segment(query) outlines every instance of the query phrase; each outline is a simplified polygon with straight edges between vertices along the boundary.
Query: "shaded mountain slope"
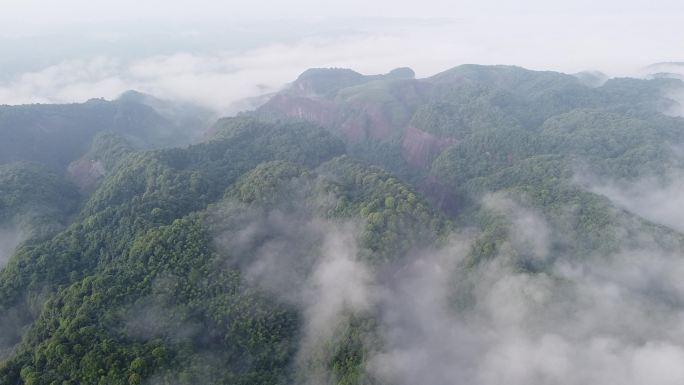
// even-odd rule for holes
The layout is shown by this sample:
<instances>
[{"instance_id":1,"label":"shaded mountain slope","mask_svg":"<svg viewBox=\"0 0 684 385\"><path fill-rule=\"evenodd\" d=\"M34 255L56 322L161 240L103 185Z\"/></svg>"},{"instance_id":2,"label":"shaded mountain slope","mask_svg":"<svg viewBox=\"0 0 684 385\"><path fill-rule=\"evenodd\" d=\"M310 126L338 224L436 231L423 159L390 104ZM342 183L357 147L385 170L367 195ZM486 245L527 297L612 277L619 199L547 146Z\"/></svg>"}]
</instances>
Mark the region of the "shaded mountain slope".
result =
<instances>
[{"instance_id":1,"label":"shaded mountain slope","mask_svg":"<svg viewBox=\"0 0 684 385\"><path fill-rule=\"evenodd\" d=\"M130 92L115 101L107 101L94 99L82 104L50 105L0 106L0 163L4 163L23 160L37 162L58 169L65 169L68 164L85 153L95 135L100 132L109 132L118 134L127 138L135 145L142 148L156 148L181 145L189 143L202 127L198 125L205 119L203 112L195 111L192 119L184 117L181 106L176 111L172 105L138 93Z\"/></svg>"}]
</instances>

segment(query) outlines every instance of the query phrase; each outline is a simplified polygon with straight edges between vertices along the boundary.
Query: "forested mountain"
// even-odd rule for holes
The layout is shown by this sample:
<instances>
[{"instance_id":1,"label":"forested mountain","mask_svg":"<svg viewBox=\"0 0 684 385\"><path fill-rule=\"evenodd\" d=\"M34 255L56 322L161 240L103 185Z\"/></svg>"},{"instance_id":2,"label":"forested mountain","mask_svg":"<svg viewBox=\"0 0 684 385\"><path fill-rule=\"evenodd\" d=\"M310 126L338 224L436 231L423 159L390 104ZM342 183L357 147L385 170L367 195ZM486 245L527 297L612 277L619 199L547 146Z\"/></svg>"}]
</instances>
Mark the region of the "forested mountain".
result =
<instances>
[{"instance_id":1,"label":"forested mountain","mask_svg":"<svg viewBox=\"0 0 684 385\"><path fill-rule=\"evenodd\" d=\"M98 132L112 132L124 137L140 148L154 148L183 145L195 140L209 117L209 113L199 108L163 101L131 90L114 101L94 99L82 104L55 105L43 104L12 106L0 106L0 162L4 163L23 160L42 163L54 168L65 168L73 161L85 153L94 137Z\"/></svg>"},{"instance_id":2,"label":"forested mountain","mask_svg":"<svg viewBox=\"0 0 684 385\"><path fill-rule=\"evenodd\" d=\"M193 133L202 134L203 111L172 112L147 96L131 92L112 102L97 100L78 105L0 106L0 384L472 384L641 383L650 356L674 363L684 356L684 337L680 324L684 301L678 274L684 270L684 234L654 214L646 220L628 200L613 200L605 186L649 186L661 200L673 199L661 190L683 175L684 119L671 114L679 105L672 95L684 85L675 78L587 80L587 75L577 76L505 66L464 65L421 80L407 67L372 77L345 69L310 69L256 110L216 121L203 141L192 144Z\"/></svg>"}]
</instances>

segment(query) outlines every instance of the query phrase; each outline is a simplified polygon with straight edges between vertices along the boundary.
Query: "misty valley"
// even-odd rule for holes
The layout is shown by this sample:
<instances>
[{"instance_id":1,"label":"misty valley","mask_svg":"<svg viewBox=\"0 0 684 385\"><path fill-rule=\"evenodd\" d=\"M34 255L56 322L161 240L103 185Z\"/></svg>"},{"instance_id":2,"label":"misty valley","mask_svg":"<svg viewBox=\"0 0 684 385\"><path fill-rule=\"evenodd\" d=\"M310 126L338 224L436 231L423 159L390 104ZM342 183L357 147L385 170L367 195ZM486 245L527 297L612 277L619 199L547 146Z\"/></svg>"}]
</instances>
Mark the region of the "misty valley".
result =
<instances>
[{"instance_id":1,"label":"misty valley","mask_svg":"<svg viewBox=\"0 0 684 385\"><path fill-rule=\"evenodd\" d=\"M197 384L415 385L684 384L684 104L684 63L658 64L644 77L611 77L594 71L572 74L501 65L461 65L429 77L419 77L407 66L373 76L342 68L310 68L277 92L239 103L253 107L227 118L204 106L130 90L114 100L92 99L84 103L0 105L0 385L75 384L160 385Z\"/></svg>"}]
</instances>

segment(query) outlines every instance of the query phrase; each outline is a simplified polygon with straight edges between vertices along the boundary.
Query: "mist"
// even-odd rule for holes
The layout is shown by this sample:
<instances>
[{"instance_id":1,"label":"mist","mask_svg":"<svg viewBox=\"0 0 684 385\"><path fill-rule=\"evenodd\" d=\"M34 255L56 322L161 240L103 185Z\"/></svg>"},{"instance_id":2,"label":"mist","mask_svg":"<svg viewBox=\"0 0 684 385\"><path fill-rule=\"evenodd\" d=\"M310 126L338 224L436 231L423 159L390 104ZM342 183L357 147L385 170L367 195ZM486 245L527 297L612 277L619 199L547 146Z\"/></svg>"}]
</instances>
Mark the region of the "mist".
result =
<instances>
[{"instance_id":1,"label":"mist","mask_svg":"<svg viewBox=\"0 0 684 385\"><path fill-rule=\"evenodd\" d=\"M4 226L6 227L0 227L0 269L4 267L7 263L13 254L16 248L24 239L23 232L17 228L11 228Z\"/></svg>"},{"instance_id":2,"label":"mist","mask_svg":"<svg viewBox=\"0 0 684 385\"><path fill-rule=\"evenodd\" d=\"M521 65L527 68L575 73L587 70L599 70L611 76L639 75L642 68L654 62L681 60L681 55L668 50L684 38L675 6L671 12L641 13L641 3L620 4L623 14L613 15L613 6L592 9L591 18L581 13L589 5L540 7L534 0L517 6L484 3L480 6L456 7L450 3L435 0L418 8L404 4L376 4L374 13L365 3L361 9L350 4L334 6L323 14L311 15L308 1L301 0L278 13L269 16L249 6L218 6L212 3L197 8L195 19L180 12L179 1L157 8L185 17L173 25L170 14L165 18L147 13L152 8L143 7L137 20L126 19L120 13L121 5L117 4L110 17L84 4L83 11L72 15L80 20L58 24L53 20L32 20L40 26L21 34L22 27L5 27L0 40L10 51L1 62L6 69L0 77L0 104L83 102L91 98L115 98L125 91L133 89L163 98L195 103L229 116L246 107L241 100L277 91L309 67L343 67L369 74L384 73L399 66L410 66L423 78L464 63ZM17 16L26 18L34 4L16 8ZM93 13L103 18L101 25L85 22ZM265 8L273 11L279 7L271 4Z\"/></svg>"},{"instance_id":3,"label":"mist","mask_svg":"<svg viewBox=\"0 0 684 385\"><path fill-rule=\"evenodd\" d=\"M330 354L329 347L338 339L353 317L371 314L377 293L371 266L361 257L365 254L357 242L364 227L352 221L326 219L322 213L335 205L335 198L316 190L315 183L297 178L283 187L299 198L295 199L279 199L276 205L266 209L249 206L231 199L224 201L214 219L220 222L214 241L224 256L227 268L237 268L243 272L248 285L263 291L300 311L303 317L296 360L297 372L303 382L313 384L327 382L331 375L326 369L315 363ZM312 203L292 203L308 201L302 196L313 196Z\"/></svg>"},{"instance_id":4,"label":"mist","mask_svg":"<svg viewBox=\"0 0 684 385\"><path fill-rule=\"evenodd\" d=\"M652 222L669 227L679 232L684 232L684 198L682 194L684 187L684 174L680 171L672 171L665 177L646 176L634 181L607 181L599 182L590 177L590 182L585 182L591 191L607 197L618 206Z\"/></svg>"},{"instance_id":5,"label":"mist","mask_svg":"<svg viewBox=\"0 0 684 385\"><path fill-rule=\"evenodd\" d=\"M655 269L651 266L654 256L648 249L635 253L614 256L615 260L600 266L560 264L547 273L531 274L516 272L515 268L499 261L488 263L466 278L457 274L458 279L464 279L472 285L473 301L470 307L459 311L450 306L447 285L434 285L444 264L429 269L414 267L408 280L399 284L403 290L421 294L415 300L396 305L390 310L394 316L389 324L390 346L395 348L376 356L370 367L383 378L401 384L412 384L417 380L429 384L496 384L504 382L514 384L611 384L615 383L634 384L650 383L673 384L681 382L684 376L679 364L684 357L681 322L681 292L666 293L677 298L677 306L658 298L659 278L671 283L674 278L668 270L682 271L682 258L661 257ZM649 268L651 275L643 282L636 272L640 268ZM625 263L635 263L631 268L625 268Z\"/></svg>"},{"instance_id":6,"label":"mist","mask_svg":"<svg viewBox=\"0 0 684 385\"><path fill-rule=\"evenodd\" d=\"M232 2L164 0L113 2L10 0L0 19L0 105L82 103L94 98L114 100L131 89L163 99L161 103L132 93L120 103L93 102L76 108L47 106L3 107L2 123L15 157L46 163L51 172L22 180L23 168L8 169L5 205L18 227L0 226L0 373L24 382L67 382L85 378L135 383L212 383L213 379L318 385L340 382L403 385L605 385L684 385L684 173L680 128L684 127L684 4L673 0L580 1L572 2L465 0L316 2L312 0ZM348 71L310 71L298 91L279 93L308 68L348 68L370 76L409 66L420 80L467 63L516 65L524 68L466 66L434 81L414 82L408 69L382 79L360 77ZM181 135L167 127L200 114L192 139L174 141L191 147L173 148L161 139ZM270 108L222 120L205 130L203 121L254 109L274 94ZM55 165L43 149L78 141L58 154L64 166ZM606 175L589 175L590 167L574 167L593 160ZM583 75L581 80L525 69ZM78 193L65 173L84 181ZM4 269L27 238L18 260ZM177 115L168 101L184 103ZM73 131L75 140L54 140ZM42 187L65 179L50 192ZM635 81L618 77L671 80Z\"/></svg>"},{"instance_id":7,"label":"mist","mask_svg":"<svg viewBox=\"0 0 684 385\"><path fill-rule=\"evenodd\" d=\"M415 250L405 258L383 268L364 262L368 252L357 241L363 225L333 221L280 207L264 211L231 203L230 221L246 224L241 232L220 234L216 241L235 257L228 263L241 266L249 282L301 310L304 319L299 343L298 372L304 383L327 383L332 374L312 362L325 361L328 345L339 340L352 317L377 317L377 329L364 341L369 357L364 368L370 377L384 383L441 385L446 384L492 385L501 383L518 384L677 384L684 381L684 326L684 288L679 279L684 272L684 254L660 247L656 240L643 236L638 248L622 249L608 255L553 255L552 243L565 237L555 231L543 214L527 206L524 201L500 193L484 197L482 208L508 219L509 235L496 257L473 265L468 257L478 232L460 230L452 234L444 246ZM532 262L538 268L533 271L523 268ZM241 249L250 253L240 257Z\"/></svg>"},{"instance_id":8,"label":"mist","mask_svg":"<svg viewBox=\"0 0 684 385\"><path fill-rule=\"evenodd\" d=\"M401 384L584 384L642 384L646 383L675 384L684 382L684 371L680 365L684 357L684 330L681 325L684 307L684 292L678 278L684 271L684 256L663 251L654 243L645 242L639 250L624 250L612 255L549 260L541 273L528 272L520 268L519 253L514 252L515 245L538 245L548 243L548 236L543 233L531 244L530 232L518 233L514 228L508 246L495 259L483 262L472 268L465 263L469 240L456 238L449 246L441 250L420 253L394 280L380 307L387 346L370 361L369 370L387 382ZM544 219L526 210L518 210L519 204L499 198L491 208L510 217L515 222L520 218L542 224Z\"/></svg>"}]
</instances>

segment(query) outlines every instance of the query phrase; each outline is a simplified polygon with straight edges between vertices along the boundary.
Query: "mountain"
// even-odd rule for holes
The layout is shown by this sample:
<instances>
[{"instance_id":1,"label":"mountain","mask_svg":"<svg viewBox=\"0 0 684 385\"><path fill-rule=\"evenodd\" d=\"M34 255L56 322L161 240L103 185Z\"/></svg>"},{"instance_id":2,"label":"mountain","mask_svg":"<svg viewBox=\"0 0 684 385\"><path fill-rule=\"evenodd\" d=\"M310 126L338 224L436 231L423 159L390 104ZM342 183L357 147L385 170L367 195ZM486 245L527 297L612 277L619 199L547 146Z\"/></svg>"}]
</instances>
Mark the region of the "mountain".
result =
<instances>
[{"instance_id":1,"label":"mountain","mask_svg":"<svg viewBox=\"0 0 684 385\"><path fill-rule=\"evenodd\" d=\"M191 144L186 135L174 136L196 113L170 113L156 100L132 92L113 102L100 101L64 106L0 107L0 136L23 138L0 149L0 254L0 351L0 384L414 384L558 383L597 383L617 375L617 367L640 379L650 372L646 356L676 363L684 341L678 327L684 299L677 283L683 267L684 234L658 217L671 212L642 216L639 200L613 199L612 189L656 194L654 200L678 202L669 192L683 173L684 119L662 113L678 105L671 95L684 84L677 79L615 79L591 83L586 77L507 66L464 65L421 80L407 67L371 77L346 69L310 69L256 110L214 122L207 139Z\"/></svg>"},{"instance_id":2,"label":"mountain","mask_svg":"<svg viewBox=\"0 0 684 385\"><path fill-rule=\"evenodd\" d=\"M648 117L678 105L668 94L681 87L681 82L671 79L638 80L634 79L610 79L598 87L586 85L586 81L575 76L545 71L533 71L511 66L493 66L463 65L425 79L384 76L379 78L354 76L358 83L363 79L374 79L350 86L337 80L340 70L330 69L330 80L323 80L324 70L316 70L317 77L301 75L310 82L320 78L323 85L309 85L308 88L338 86L327 90L325 94L301 94L298 83L283 91L253 113L265 119L303 119L320 125L346 141L351 153L360 158L389 170L406 179L424 179L416 185L421 190L438 192L432 200L453 202L442 194L441 178L429 171L437 166L435 160L449 156L447 150L463 147L469 152L477 148L479 158L484 154L503 158L510 164L515 156L537 155L541 152L555 153L557 149L534 148L528 155L515 154L524 143L509 144L517 148L503 149L508 136L521 143L538 134L548 121L563 114L573 114L583 110L625 115L632 119ZM483 152L478 141L491 142L493 147ZM467 163L478 164L495 161L486 159L471 159ZM673 138L662 136L661 147ZM680 125L678 119L661 125Z\"/></svg>"},{"instance_id":3,"label":"mountain","mask_svg":"<svg viewBox=\"0 0 684 385\"><path fill-rule=\"evenodd\" d=\"M680 62L661 62L652 64L643 68L641 72L650 77L655 78L671 78L676 79L683 80L684 76L684 63Z\"/></svg>"},{"instance_id":4,"label":"mountain","mask_svg":"<svg viewBox=\"0 0 684 385\"><path fill-rule=\"evenodd\" d=\"M44 105L0 106L0 164L17 161L29 161L41 163L56 169L65 169L71 162L85 153L96 134L100 132L111 132L122 136L141 148L154 148L183 145L190 142L202 132L204 122L208 117L208 113L199 109L163 101L150 96L131 91L112 101L94 99L82 104L52 105Z\"/></svg>"}]
</instances>

